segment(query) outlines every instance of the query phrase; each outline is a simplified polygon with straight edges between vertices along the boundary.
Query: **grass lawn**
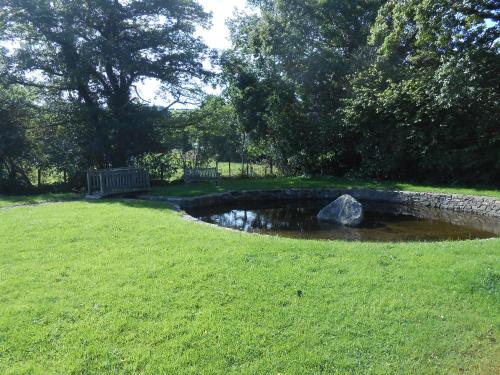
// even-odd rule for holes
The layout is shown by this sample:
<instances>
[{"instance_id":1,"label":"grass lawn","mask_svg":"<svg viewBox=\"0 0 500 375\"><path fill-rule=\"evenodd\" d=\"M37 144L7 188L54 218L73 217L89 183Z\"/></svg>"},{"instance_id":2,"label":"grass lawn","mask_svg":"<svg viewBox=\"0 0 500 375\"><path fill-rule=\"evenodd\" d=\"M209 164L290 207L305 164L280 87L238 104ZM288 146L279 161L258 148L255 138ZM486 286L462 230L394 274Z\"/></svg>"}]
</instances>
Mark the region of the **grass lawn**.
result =
<instances>
[{"instance_id":1,"label":"grass lawn","mask_svg":"<svg viewBox=\"0 0 500 375\"><path fill-rule=\"evenodd\" d=\"M301 177L278 178L266 177L268 178L244 179L239 178L231 179L222 179L217 187L214 182L201 183L186 185L182 184L172 185L164 187L156 187L152 190L154 195L176 196L194 196L202 194L221 192L232 190L259 189L298 188L324 188L328 187L337 188L362 188L403 190L414 191L451 193L489 196L500 198L500 190L489 187L481 188L438 186L425 186L406 183L388 182L372 182L354 179L331 177L305 178Z\"/></svg>"},{"instance_id":2,"label":"grass lawn","mask_svg":"<svg viewBox=\"0 0 500 375\"><path fill-rule=\"evenodd\" d=\"M0 212L0 374L44 373L255 374L421 374L438 373L498 374L500 370L500 240L430 243L382 244L306 241L251 235L184 221L179 214L158 202L130 203L115 201L71 202L60 205L20 208ZM281 186L293 185L294 180L280 180Z\"/></svg>"}]
</instances>

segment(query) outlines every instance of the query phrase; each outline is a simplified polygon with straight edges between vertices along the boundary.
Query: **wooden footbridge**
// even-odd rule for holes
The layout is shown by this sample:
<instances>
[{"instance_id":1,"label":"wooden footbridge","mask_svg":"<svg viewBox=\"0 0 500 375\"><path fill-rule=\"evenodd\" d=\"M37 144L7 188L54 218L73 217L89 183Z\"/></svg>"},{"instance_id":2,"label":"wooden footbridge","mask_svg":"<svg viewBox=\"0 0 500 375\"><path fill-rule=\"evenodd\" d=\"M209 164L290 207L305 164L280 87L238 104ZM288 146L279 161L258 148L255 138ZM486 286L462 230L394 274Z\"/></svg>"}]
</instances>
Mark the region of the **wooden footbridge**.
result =
<instances>
[{"instance_id":1,"label":"wooden footbridge","mask_svg":"<svg viewBox=\"0 0 500 375\"><path fill-rule=\"evenodd\" d=\"M89 170L87 173L87 198L92 199L99 199L105 197L114 195L149 191L151 187L151 182L149 173L143 169L135 168L119 168L121 169Z\"/></svg>"}]
</instances>

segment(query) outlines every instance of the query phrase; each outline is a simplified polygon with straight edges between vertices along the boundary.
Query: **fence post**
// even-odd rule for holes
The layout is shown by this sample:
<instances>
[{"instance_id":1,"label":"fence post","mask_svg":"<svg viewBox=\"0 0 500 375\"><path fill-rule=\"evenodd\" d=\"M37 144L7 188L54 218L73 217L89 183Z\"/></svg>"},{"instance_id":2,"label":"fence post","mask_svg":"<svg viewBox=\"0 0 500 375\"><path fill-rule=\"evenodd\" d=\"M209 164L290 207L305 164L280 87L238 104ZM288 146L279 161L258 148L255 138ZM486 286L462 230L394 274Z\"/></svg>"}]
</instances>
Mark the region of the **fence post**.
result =
<instances>
[{"instance_id":1,"label":"fence post","mask_svg":"<svg viewBox=\"0 0 500 375\"><path fill-rule=\"evenodd\" d=\"M101 195L105 196L104 195L105 193L104 190L104 185L103 172L99 172L99 179Z\"/></svg>"},{"instance_id":2,"label":"fence post","mask_svg":"<svg viewBox=\"0 0 500 375\"><path fill-rule=\"evenodd\" d=\"M87 190L89 195L92 193L91 188L92 190L91 183L91 178L90 173L91 173L89 169L87 172Z\"/></svg>"},{"instance_id":3,"label":"fence post","mask_svg":"<svg viewBox=\"0 0 500 375\"><path fill-rule=\"evenodd\" d=\"M38 168L38 172L37 170L38 176L37 174L38 180L38 189L42 188L41 187L42 172L41 168Z\"/></svg>"}]
</instances>

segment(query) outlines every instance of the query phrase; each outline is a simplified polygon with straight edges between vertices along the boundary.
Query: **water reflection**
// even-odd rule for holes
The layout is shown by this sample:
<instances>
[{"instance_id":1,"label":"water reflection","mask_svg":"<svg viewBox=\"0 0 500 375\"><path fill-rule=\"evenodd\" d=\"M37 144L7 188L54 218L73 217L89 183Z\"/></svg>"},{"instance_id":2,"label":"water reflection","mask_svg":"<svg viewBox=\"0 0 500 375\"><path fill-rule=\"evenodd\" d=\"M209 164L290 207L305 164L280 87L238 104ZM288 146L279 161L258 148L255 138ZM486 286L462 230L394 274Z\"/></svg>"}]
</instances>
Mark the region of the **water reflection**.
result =
<instances>
[{"instance_id":1,"label":"water reflection","mask_svg":"<svg viewBox=\"0 0 500 375\"><path fill-rule=\"evenodd\" d=\"M365 220L362 226L358 228L352 228L317 221L316 214L330 201L310 200L308 201L284 202L244 203L228 206L222 206L188 210L189 214L204 221L224 227L232 228L244 231L298 238L358 241L426 241L471 239L480 238L489 238L500 235L500 225L499 220L475 215L435 209L411 207L369 202L364 202L366 211Z\"/></svg>"}]
</instances>

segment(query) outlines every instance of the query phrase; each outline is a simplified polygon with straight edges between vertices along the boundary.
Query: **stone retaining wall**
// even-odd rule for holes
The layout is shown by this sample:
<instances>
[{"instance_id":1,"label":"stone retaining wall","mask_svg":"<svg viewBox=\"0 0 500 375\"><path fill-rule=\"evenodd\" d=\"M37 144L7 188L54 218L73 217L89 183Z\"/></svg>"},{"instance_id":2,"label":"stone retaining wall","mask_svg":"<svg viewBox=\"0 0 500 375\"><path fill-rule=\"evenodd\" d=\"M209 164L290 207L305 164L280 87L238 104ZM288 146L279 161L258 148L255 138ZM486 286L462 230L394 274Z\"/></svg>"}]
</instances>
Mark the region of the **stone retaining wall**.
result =
<instances>
[{"instance_id":1,"label":"stone retaining wall","mask_svg":"<svg viewBox=\"0 0 500 375\"><path fill-rule=\"evenodd\" d=\"M141 196L142 199L158 201L165 201L184 209L234 203L240 201L263 201L286 200L317 199L334 200L344 194L349 194L361 201L375 201L406 205L412 207L425 207L462 212L491 217L500 219L500 200L490 197L472 196L453 194L418 192L395 191L362 189L279 189L275 190L252 190L236 191L185 198L179 198L145 195Z\"/></svg>"}]
</instances>

